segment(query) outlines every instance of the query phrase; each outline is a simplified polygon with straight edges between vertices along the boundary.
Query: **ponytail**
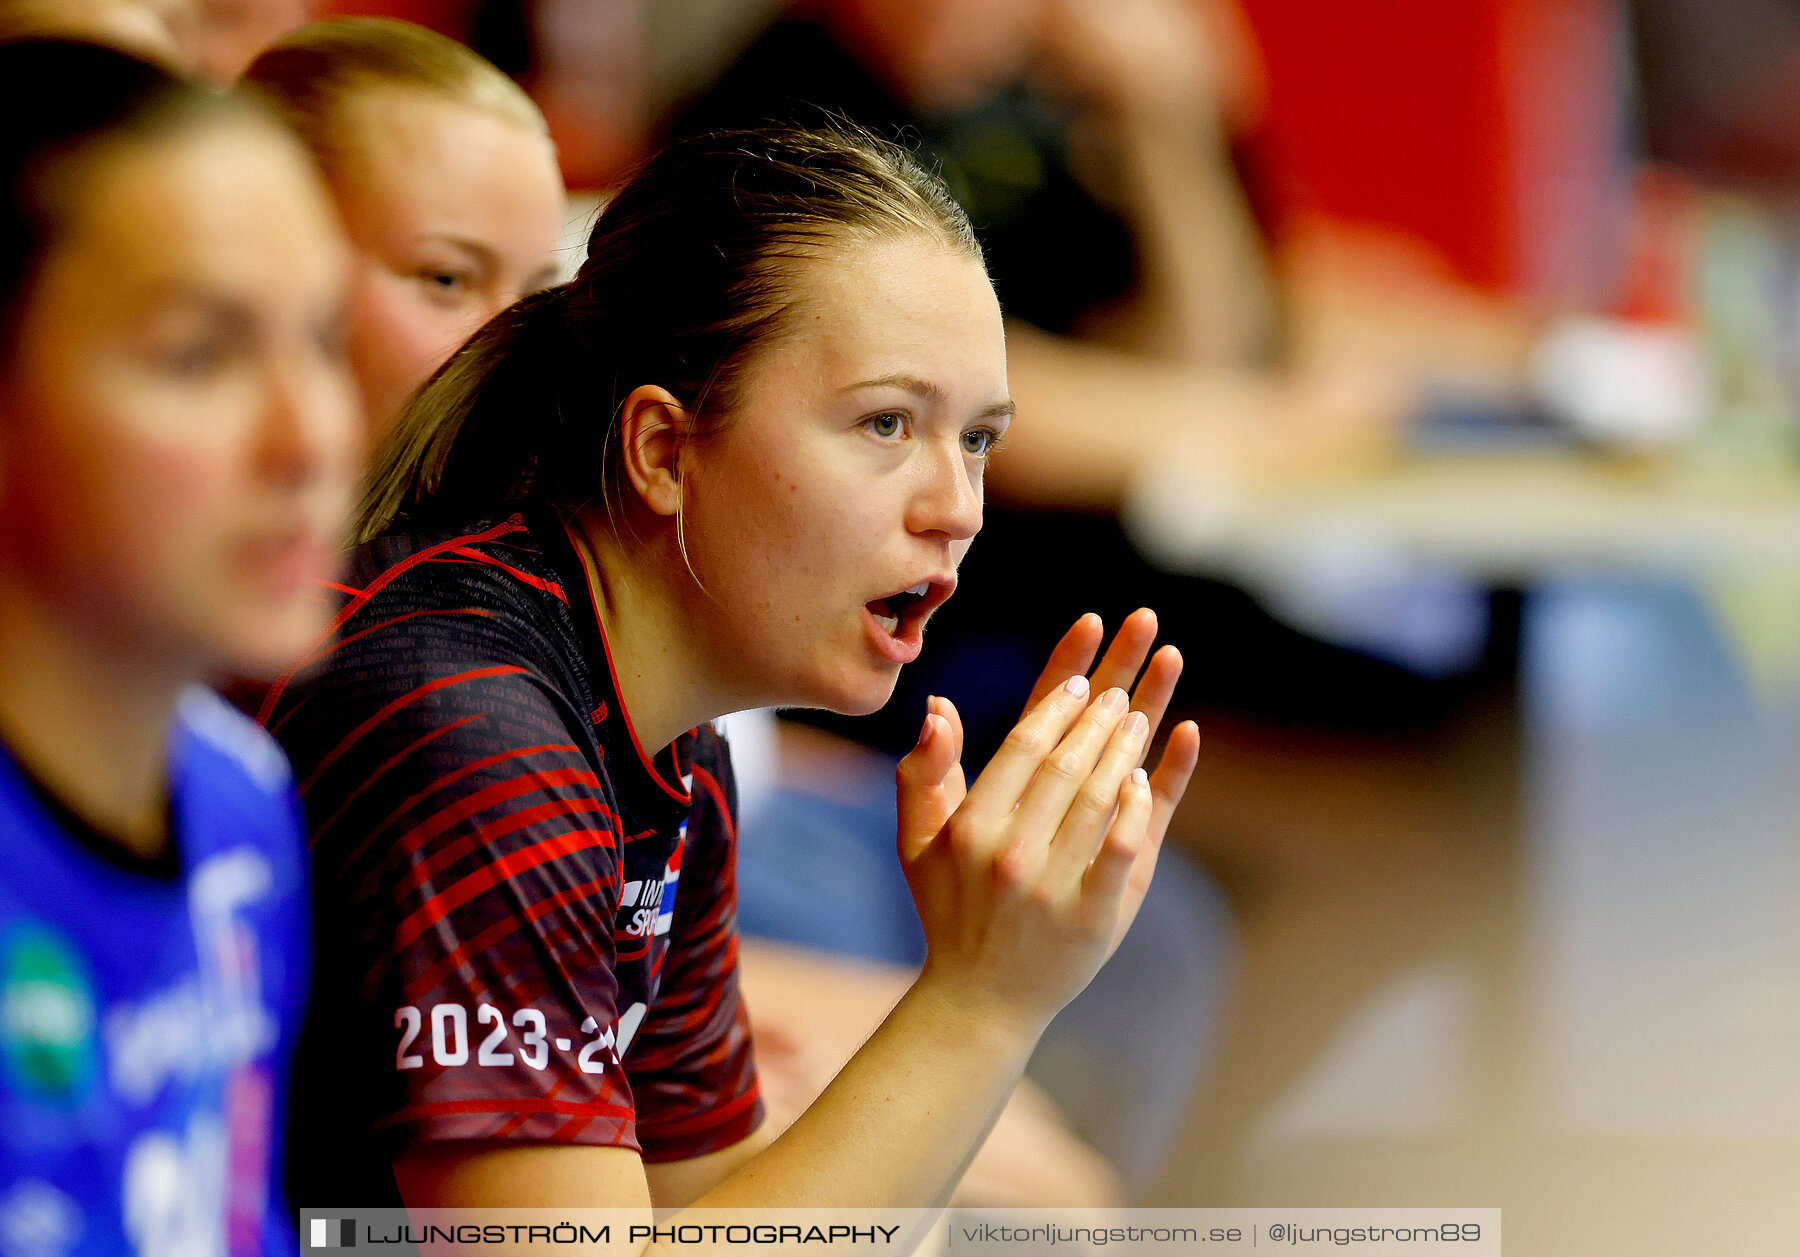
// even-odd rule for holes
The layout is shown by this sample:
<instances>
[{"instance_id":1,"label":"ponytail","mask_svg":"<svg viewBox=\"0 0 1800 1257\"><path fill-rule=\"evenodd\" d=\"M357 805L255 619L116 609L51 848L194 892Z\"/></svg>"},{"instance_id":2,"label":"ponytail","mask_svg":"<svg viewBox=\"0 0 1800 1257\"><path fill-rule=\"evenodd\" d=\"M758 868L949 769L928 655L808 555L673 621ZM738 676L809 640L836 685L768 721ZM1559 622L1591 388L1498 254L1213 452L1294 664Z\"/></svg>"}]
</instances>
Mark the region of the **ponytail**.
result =
<instances>
[{"instance_id":1,"label":"ponytail","mask_svg":"<svg viewBox=\"0 0 1800 1257\"><path fill-rule=\"evenodd\" d=\"M433 505L488 503L497 508L530 495L539 480L540 463L557 456L564 436L556 374L567 367L563 336L564 285L528 295L492 318L429 379L388 431L371 462L355 528L357 543L367 541L400 523L423 528L442 521Z\"/></svg>"}]
</instances>

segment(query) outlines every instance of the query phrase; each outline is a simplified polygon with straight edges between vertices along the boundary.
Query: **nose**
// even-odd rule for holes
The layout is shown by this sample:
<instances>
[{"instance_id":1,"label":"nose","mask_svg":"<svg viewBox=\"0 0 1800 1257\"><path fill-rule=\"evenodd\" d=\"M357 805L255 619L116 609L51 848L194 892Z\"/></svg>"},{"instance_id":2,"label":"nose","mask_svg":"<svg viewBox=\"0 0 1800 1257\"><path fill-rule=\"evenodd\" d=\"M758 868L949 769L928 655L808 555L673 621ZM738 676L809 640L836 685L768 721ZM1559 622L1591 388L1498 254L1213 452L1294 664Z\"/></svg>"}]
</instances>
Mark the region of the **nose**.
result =
<instances>
[{"instance_id":1,"label":"nose","mask_svg":"<svg viewBox=\"0 0 1800 1257\"><path fill-rule=\"evenodd\" d=\"M304 488L324 478L350 476L360 424L356 394L343 364L334 361L311 363L271 363L265 374L265 391L257 442L257 464L265 480L292 489Z\"/></svg>"},{"instance_id":2,"label":"nose","mask_svg":"<svg viewBox=\"0 0 1800 1257\"><path fill-rule=\"evenodd\" d=\"M508 288L494 293L477 307L475 324L470 334L488 322L495 316L517 302L524 294L518 289Z\"/></svg>"},{"instance_id":3,"label":"nose","mask_svg":"<svg viewBox=\"0 0 1800 1257\"><path fill-rule=\"evenodd\" d=\"M979 470L971 470L971 462L962 452L959 443L933 447L923 469L922 482L915 493L909 511L908 528L917 535L935 534L956 542L966 542L975 536L982 524L983 494Z\"/></svg>"}]
</instances>

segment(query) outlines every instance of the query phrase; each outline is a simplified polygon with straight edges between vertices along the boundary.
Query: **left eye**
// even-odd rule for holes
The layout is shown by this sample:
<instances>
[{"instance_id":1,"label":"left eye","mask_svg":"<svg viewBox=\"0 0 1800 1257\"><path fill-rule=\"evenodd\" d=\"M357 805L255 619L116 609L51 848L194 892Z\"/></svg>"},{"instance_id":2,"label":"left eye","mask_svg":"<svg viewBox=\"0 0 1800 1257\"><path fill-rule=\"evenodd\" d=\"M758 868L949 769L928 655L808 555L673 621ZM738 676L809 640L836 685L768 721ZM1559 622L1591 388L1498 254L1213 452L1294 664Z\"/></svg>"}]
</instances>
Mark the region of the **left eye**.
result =
<instances>
[{"instance_id":1,"label":"left eye","mask_svg":"<svg viewBox=\"0 0 1800 1257\"><path fill-rule=\"evenodd\" d=\"M439 305L454 306L468 298L473 288L473 279L467 274L455 271L427 268L417 273L416 278L424 288L427 299Z\"/></svg>"},{"instance_id":2,"label":"left eye","mask_svg":"<svg viewBox=\"0 0 1800 1257\"><path fill-rule=\"evenodd\" d=\"M996 433L989 429L979 428L965 432L962 436L962 444L964 452L970 455L979 457L984 456L991 452L997 439Z\"/></svg>"},{"instance_id":3,"label":"left eye","mask_svg":"<svg viewBox=\"0 0 1800 1257\"><path fill-rule=\"evenodd\" d=\"M904 418L900 415L893 412L870 417L864 421L866 427L876 436L887 438L899 436L904 433Z\"/></svg>"}]
</instances>

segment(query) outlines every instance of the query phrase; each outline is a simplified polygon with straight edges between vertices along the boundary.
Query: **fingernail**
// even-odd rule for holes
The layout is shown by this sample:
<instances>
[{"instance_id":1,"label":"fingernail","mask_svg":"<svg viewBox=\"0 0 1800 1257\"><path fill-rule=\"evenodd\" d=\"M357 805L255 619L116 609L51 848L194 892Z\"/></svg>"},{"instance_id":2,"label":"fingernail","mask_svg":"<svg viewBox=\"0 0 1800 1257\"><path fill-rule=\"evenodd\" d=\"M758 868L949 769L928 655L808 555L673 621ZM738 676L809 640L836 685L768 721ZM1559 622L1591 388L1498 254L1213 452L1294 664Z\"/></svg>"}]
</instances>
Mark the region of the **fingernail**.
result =
<instances>
[{"instance_id":1,"label":"fingernail","mask_svg":"<svg viewBox=\"0 0 1800 1257\"><path fill-rule=\"evenodd\" d=\"M1141 787L1147 785L1148 777L1146 770L1140 767L1133 770L1131 774L1131 778L1134 783Z\"/></svg>"},{"instance_id":2,"label":"fingernail","mask_svg":"<svg viewBox=\"0 0 1800 1257\"><path fill-rule=\"evenodd\" d=\"M1077 674L1068 679L1064 684L1064 690L1072 696L1078 698L1085 697L1089 691L1089 681L1085 675Z\"/></svg>"},{"instance_id":3,"label":"fingernail","mask_svg":"<svg viewBox=\"0 0 1800 1257\"><path fill-rule=\"evenodd\" d=\"M1134 738L1141 737L1147 732L1148 724L1147 716L1142 711L1134 711L1127 716L1124 723L1124 728L1127 735Z\"/></svg>"},{"instance_id":4,"label":"fingernail","mask_svg":"<svg viewBox=\"0 0 1800 1257\"><path fill-rule=\"evenodd\" d=\"M1105 708L1112 711L1122 711L1127 705L1127 696L1124 690L1114 686L1101 695L1100 704Z\"/></svg>"},{"instance_id":5,"label":"fingernail","mask_svg":"<svg viewBox=\"0 0 1800 1257\"><path fill-rule=\"evenodd\" d=\"M929 714L923 723L920 737L917 746L922 748L928 744L934 735L934 724Z\"/></svg>"}]
</instances>

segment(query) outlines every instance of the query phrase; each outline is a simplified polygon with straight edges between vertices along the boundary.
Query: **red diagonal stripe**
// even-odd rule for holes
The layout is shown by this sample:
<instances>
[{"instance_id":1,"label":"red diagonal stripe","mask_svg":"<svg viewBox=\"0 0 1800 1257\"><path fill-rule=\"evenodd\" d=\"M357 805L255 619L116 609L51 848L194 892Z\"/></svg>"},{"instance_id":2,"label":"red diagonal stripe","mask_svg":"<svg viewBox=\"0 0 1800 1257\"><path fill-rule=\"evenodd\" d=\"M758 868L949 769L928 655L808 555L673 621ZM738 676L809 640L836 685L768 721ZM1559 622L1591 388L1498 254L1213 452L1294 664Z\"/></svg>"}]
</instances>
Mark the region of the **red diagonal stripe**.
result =
<instances>
[{"instance_id":1,"label":"red diagonal stripe","mask_svg":"<svg viewBox=\"0 0 1800 1257\"><path fill-rule=\"evenodd\" d=\"M471 956L483 954L523 925L604 890L609 883L617 883L617 873L578 884L533 904L521 915L510 914L460 945L405 986L407 1002L416 1003L437 988L440 982L461 968ZM477 973L467 987L471 996L478 999L485 995L485 986Z\"/></svg>"},{"instance_id":2,"label":"red diagonal stripe","mask_svg":"<svg viewBox=\"0 0 1800 1257\"><path fill-rule=\"evenodd\" d=\"M397 853L408 856L445 831L480 811L523 794L569 784L597 786L598 782L593 773L585 769L565 768L545 771L529 771L495 783L455 800L403 834L395 845Z\"/></svg>"},{"instance_id":3,"label":"red diagonal stripe","mask_svg":"<svg viewBox=\"0 0 1800 1257\"><path fill-rule=\"evenodd\" d=\"M550 594L566 604L568 600L564 591L559 583L549 582L520 570L498 559L467 546L459 546L452 552L489 566L500 568L522 582Z\"/></svg>"},{"instance_id":4,"label":"red diagonal stripe","mask_svg":"<svg viewBox=\"0 0 1800 1257\"><path fill-rule=\"evenodd\" d=\"M424 903L400 923L395 932L392 947L401 950L454 909L514 874L558 858L593 848L611 848L614 839L610 831L589 829L559 834L497 859L464 877Z\"/></svg>"},{"instance_id":5,"label":"red diagonal stripe","mask_svg":"<svg viewBox=\"0 0 1800 1257\"><path fill-rule=\"evenodd\" d=\"M499 665L471 670L436 679L419 686L407 694L389 702L354 728L334 749L321 759L312 773L300 787L301 794L307 792L332 765L366 735L391 715L421 698L437 691L472 680L527 673L527 669L517 665Z\"/></svg>"},{"instance_id":6,"label":"red diagonal stripe","mask_svg":"<svg viewBox=\"0 0 1800 1257\"><path fill-rule=\"evenodd\" d=\"M312 647L274 683L258 711L257 720L266 726L280 697L299 670L315 654L327 644L349 619L381 590L409 569L441 552L463 545L491 540L525 528L521 515L516 513L501 523L480 533L450 539L420 551L391 566L377 577L359 594L350 600L330 622Z\"/></svg>"},{"instance_id":7,"label":"red diagonal stripe","mask_svg":"<svg viewBox=\"0 0 1800 1257\"><path fill-rule=\"evenodd\" d=\"M429 742L481 717L482 713L476 713L431 731L416 739L380 765L346 797L332 815L315 828L308 845L316 847L320 839L369 788L402 759Z\"/></svg>"},{"instance_id":8,"label":"red diagonal stripe","mask_svg":"<svg viewBox=\"0 0 1800 1257\"><path fill-rule=\"evenodd\" d=\"M522 809L489 823L434 851L428 859L409 868L406 875L410 890L422 891L429 878L481 845L487 844L518 830L555 817L582 812L598 813L601 818L616 825L616 817L603 800L589 795L570 798L557 798L530 808Z\"/></svg>"},{"instance_id":9,"label":"red diagonal stripe","mask_svg":"<svg viewBox=\"0 0 1800 1257\"><path fill-rule=\"evenodd\" d=\"M565 744L540 744L499 753L462 765L441 776L403 801L378 825L374 827L341 863L345 867L353 866L373 841L385 832L403 816L434 793L468 776L509 760L522 758L539 753L572 753L578 751L574 745Z\"/></svg>"}]
</instances>

